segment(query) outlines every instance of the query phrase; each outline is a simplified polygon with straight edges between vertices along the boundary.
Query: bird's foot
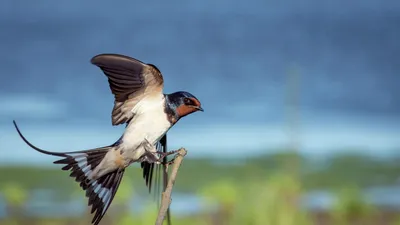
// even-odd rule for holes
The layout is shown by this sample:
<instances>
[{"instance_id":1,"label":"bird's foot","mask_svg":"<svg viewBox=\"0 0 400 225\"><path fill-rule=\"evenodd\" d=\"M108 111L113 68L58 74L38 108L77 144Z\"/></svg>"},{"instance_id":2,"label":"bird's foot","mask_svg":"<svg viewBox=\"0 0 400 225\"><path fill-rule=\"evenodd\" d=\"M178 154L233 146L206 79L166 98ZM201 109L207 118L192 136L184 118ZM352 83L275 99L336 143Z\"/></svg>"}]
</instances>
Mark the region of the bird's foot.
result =
<instances>
[{"instance_id":1,"label":"bird's foot","mask_svg":"<svg viewBox=\"0 0 400 225\"><path fill-rule=\"evenodd\" d=\"M140 162L147 162L151 164L154 163L160 165L170 165L174 163L175 158L172 159L166 162L163 162L163 159L168 155L166 154L159 158L157 158L156 153L151 152L147 152L147 154L140 158Z\"/></svg>"},{"instance_id":2,"label":"bird's foot","mask_svg":"<svg viewBox=\"0 0 400 225\"><path fill-rule=\"evenodd\" d=\"M163 162L163 159L168 156L171 155L175 154L176 157L176 155L177 151L173 150L175 151L163 152L158 151L155 153L160 155L158 160L156 160L158 161L154 163L163 165L167 166L170 165L174 163L175 157L174 158L166 162Z\"/></svg>"},{"instance_id":3,"label":"bird's foot","mask_svg":"<svg viewBox=\"0 0 400 225\"><path fill-rule=\"evenodd\" d=\"M176 153L179 151L175 150L174 151L166 152L161 152L163 155L158 162L155 163L160 164L167 166L168 167L170 165L174 164L175 160L175 159L177 155ZM162 162L162 159L169 155L173 155L171 154L175 154L173 159L170 160L166 162Z\"/></svg>"},{"instance_id":4,"label":"bird's foot","mask_svg":"<svg viewBox=\"0 0 400 225\"><path fill-rule=\"evenodd\" d=\"M162 159L170 155L172 155L178 152L177 150L173 150L173 151L164 152L160 151L156 151L157 155L158 153L161 159Z\"/></svg>"},{"instance_id":5,"label":"bird's foot","mask_svg":"<svg viewBox=\"0 0 400 225\"><path fill-rule=\"evenodd\" d=\"M175 158L165 163L163 161L164 158L170 155L176 154L179 151L175 150L166 152L161 151L157 151L156 147L153 145L145 138L142 144L146 152L147 153L145 158L142 159L147 162L152 163L167 165L170 165L174 163Z\"/></svg>"}]
</instances>

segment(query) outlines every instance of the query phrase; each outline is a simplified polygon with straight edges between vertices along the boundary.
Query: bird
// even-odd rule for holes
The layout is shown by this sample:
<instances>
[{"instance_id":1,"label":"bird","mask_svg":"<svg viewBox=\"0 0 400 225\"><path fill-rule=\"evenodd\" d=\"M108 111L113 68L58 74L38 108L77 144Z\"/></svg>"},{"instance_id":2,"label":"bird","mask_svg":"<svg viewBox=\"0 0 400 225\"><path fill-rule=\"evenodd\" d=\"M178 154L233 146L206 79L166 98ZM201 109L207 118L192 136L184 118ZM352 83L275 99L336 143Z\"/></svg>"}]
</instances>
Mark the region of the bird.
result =
<instances>
[{"instance_id":1,"label":"bird","mask_svg":"<svg viewBox=\"0 0 400 225\"><path fill-rule=\"evenodd\" d=\"M91 208L92 219L91 224L95 225L99 224L112 202L122 179L126 168L134 163L140 163L146 185L151 193L152 188L153 172L159 173L161 165L164 169L164 191L168 175L166 169L168 164L167 157L177 151L167 151L167 132L182 118L195 112L204 111L198 98L186 91L179 91L167 94L164 93L164 79L162 74L156 66L122 54L104 53L92 57L90 62L101 70L107 78L111 92L114 96L114 104L111 115L112 126L125 125L125 130L118 140L110 145L91 149L65 152L55 152L42 149L29 142L21 132L15 120L12 121L19 135L26 144L38 152L49 155L56 156L62 158L52 163L63 165L62 170L70 171L70 174L85 192L88 199L88 204ZM170 224L170 214L168 210L167 218Z\"/></svg>"}]
</instances>

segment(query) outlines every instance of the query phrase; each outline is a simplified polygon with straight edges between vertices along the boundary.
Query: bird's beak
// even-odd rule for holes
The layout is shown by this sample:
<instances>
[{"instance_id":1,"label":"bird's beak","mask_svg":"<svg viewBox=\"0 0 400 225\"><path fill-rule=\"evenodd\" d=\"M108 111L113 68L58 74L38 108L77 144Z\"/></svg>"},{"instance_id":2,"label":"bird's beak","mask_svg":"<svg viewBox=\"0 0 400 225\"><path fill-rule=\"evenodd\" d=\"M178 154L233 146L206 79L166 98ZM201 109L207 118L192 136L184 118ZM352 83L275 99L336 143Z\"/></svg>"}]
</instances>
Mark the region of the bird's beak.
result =
<instances>
[{"instance_id":1,"label":"bird's beak","mask_svg":"<svg viewBox=\"0 0 400 225\"><path fill-rule=\"evenodd\" d=\"M199 106L194 108L198 109L197 110L204 112L204 109L201 107Z\"/></svg>"}]
</instances>

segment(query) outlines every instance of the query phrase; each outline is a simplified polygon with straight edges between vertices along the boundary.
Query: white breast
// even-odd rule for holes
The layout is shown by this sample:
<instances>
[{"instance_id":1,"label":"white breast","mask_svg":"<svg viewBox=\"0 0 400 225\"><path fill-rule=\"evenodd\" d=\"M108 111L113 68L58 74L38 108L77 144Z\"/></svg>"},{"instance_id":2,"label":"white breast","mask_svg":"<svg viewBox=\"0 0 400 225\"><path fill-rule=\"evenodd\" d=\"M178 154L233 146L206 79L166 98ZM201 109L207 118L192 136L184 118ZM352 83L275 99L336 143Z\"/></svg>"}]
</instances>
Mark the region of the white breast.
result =
<instances>
[{"instance_id":1,"label":"white breast","mask_svg":"<svg viewBox=\"0 0 400 225\"><path fill-rule=\"evenodd\" d=\"M141 145L145 138L154 145L168 131L171 126L165 114L164 110L164 106L165 100L163 96L159 98L151 98L144 99L135 106L132 110L134 116L132 120L129 124L124 133L122 141L122 146L124 151L128 153L128 157L134 160L138 159L145 152Z\"/></svg>"}]
</instances>

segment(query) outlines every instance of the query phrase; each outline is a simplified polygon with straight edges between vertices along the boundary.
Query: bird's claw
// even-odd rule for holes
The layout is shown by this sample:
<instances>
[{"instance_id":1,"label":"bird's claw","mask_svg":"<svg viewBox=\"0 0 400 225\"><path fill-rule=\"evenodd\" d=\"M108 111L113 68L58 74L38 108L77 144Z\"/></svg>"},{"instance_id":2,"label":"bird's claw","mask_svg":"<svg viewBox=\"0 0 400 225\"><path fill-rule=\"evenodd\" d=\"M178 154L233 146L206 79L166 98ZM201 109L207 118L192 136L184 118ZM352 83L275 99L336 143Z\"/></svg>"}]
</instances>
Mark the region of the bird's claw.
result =
<instances>
[{"instance_id":1,"label":"bird's claw","mask_svg":"<svg viewBox=\"0 0 400 225\"><path fill-rule=\"evenodd\" d=\"M173 151L164 152L160 151L156 151L156 153L160 155L160 158L163 158L170 155L174 154L178 152L177 150L173 150Z\"/></svg>"},{"instance_id":2,"label":"bird's claw","mask_svg":"<svg viewBox=\"0 0 400 225\"><path fill-rule=\"evenodd\" d=\"M158 151L155 153L160 155L158 161L157 160L156 164L160 164L168 166L169 165L173 164L176 156L175 152L176 153L177 151L162 152ZM174 158L166 162L161 161L166 157L170 155L173 155L171 154L175 154L175 156Z\"/></svg>"},{"instance_id":3,"label":"bird's claw","mask_svg":"<svg viewBox=\"0 0 400 225\"><path fill-rule=\"evenodd\" d=\"M175 157L171 160L165 163L163 161L164 158L170 155L176 154L178 152L177 150L169 151L170 152L157 151L157 150L154 145L153 145L145 138L142 144L144 148L148 154L146 158L143 158L143 160L153 163L165 165L167 166L173 164L175 159ZM158 158L157 156L158 153Z\"/></svg>"},{"instance_id":4,"label":"bird's claw","mask_svg":"<svg viewBox=\"0 0 400 225\"><path fill-rule=\"evenodd\" d=\"M153 163L167 166L173 164L175 160L175 157L169 161L165 162L163 162L163 159L168 156L171 155L175 154L176 157L177 150L167 152L157 151L156 147L150 143L150 141L145 138L142 144L147 153L147 156L141 160L146 161L150 162L148 163Z\"/></svg>"}]
</instances>

